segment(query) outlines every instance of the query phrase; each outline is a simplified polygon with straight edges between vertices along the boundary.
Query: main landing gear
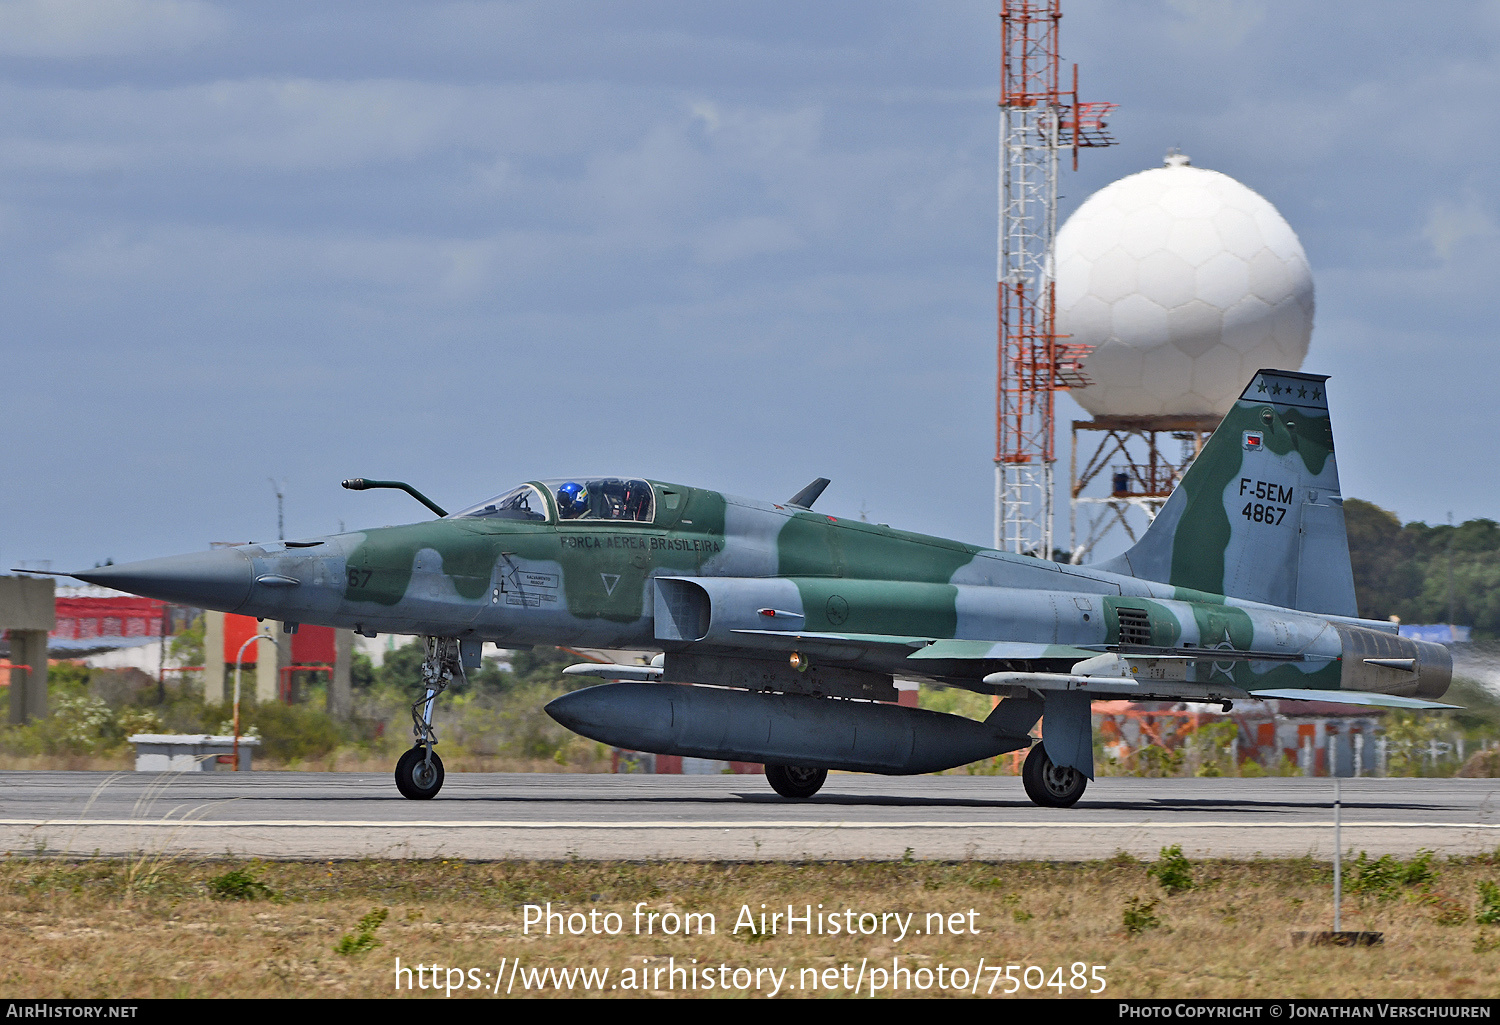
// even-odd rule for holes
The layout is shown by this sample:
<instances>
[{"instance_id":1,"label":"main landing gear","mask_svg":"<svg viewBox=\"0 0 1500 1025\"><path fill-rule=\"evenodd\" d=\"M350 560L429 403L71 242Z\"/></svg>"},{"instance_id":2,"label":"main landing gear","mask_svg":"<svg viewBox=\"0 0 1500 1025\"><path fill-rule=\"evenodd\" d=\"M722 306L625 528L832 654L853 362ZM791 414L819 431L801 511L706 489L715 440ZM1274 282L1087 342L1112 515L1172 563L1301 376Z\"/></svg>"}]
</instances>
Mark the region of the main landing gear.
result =
<instances>
[{"instance_id":1,"label":"main landing gear","mask_svg":"<svg viewBox=\"0 0 1500 1025\"><path fill-rule=\"evenodd\" d=\"M1085 790L1088 780L1084 774L1073 768L1056 766L1047 755L1043 743L1039 742L1032 746L1024 762L1022 770L1023 785L1028 796L1035 804L1046 807L1069 807L1077 802Z\"/></svg>"},{"instance_id":2,"label":"main landing gear","mask_svg":"<svg viewBox=\"0 0 1500 1025\"><path fill-rule=\"evenodd\" d=\"M767 764L764 769L767 780L775 791L782 796L791 799L806 799L817 793L827 779L828 772L826 768L801 767L774 765Z\"/></svg>"},{"instance_id":3,"label":"main landing gear","mask_svg":"<svg viewBox=\"0 0 1500 1025\"><path fill-rule=\"evenodd\" d=\"M435 698L454 680L464 678L457 640L452 638L425 637L426 655L421 669L424 694L412 705L414 747L403 754L397 764L394 775L398 791L408 799L430 799L438 793L444 781L444 767L434 748L437 740L431 724Z\"/></svg>"}]
</instances>

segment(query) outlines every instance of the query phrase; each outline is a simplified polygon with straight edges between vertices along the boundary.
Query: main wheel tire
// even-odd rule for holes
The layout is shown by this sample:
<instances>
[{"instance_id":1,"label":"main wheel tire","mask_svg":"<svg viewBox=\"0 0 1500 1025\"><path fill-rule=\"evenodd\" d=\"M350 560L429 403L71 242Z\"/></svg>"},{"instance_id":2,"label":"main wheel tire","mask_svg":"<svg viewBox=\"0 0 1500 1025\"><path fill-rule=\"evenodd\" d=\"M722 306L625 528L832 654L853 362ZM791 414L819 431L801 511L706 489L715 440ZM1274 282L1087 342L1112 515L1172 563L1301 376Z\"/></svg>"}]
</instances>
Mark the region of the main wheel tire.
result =
<instances>
[{"instance_id":1,"label":"main wheel tire","mask_svg":"<svg viewBox=\"0 0 1500 1025\"><path fill-rule=\"evenodd\" d=\"M769 783L778 794L789 799L804 799L809 798L818 792L826 780L828 772L826 768L798 767L792 766L766 765L765 774Z\"/></svg>"},{"instance_id":2,"label":"main wheel tire","mask_svg":"<svg viewBox=\"0 0 1500 1025\"><path fill-rule=\"evenodd\" d=\"M405 798L417 800L431 799L440 791L444 781L444 770L442 762L437 753L433 750L429 764L424 748L416 746L404 753L399 760L394 773L397 789Z\"/></svg>"},{"instance_id":3,"label":"main wheel tire","mask_svg":"<svg viewBox=\"0 0 1500 1025\"><path fill-rule=\"evenodd\" d=\"M1078 801L1087 786L1088 778L1076 769L1056 766L1047 755L1043 744L1039 742L1032 746L1025 760L1022 771L1023 784L1028 797L1037 805L1047 807L1070 807Z\"/></svg>"}]
</instances>

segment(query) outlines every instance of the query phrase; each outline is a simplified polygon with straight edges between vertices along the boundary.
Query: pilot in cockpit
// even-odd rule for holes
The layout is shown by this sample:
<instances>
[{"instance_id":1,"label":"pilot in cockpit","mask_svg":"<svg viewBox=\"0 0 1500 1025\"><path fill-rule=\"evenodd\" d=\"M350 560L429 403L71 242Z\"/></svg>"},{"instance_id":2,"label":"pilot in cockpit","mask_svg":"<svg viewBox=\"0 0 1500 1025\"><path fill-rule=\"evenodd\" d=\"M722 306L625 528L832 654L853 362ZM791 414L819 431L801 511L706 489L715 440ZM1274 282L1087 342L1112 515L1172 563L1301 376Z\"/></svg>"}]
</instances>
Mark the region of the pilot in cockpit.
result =
<instances>
[{"instance_id":1,"label":"pilot in cockpit","mask_svg":"<svg viewBox=\"0 0 1500 1025\"><path fill-rule=\"evenodd\" d=\"M585 485L570 481L558 487L556 494L559 518L564 520L578 518L586 514L589 509L589 494Z\"/></svg>"}]
</instances>

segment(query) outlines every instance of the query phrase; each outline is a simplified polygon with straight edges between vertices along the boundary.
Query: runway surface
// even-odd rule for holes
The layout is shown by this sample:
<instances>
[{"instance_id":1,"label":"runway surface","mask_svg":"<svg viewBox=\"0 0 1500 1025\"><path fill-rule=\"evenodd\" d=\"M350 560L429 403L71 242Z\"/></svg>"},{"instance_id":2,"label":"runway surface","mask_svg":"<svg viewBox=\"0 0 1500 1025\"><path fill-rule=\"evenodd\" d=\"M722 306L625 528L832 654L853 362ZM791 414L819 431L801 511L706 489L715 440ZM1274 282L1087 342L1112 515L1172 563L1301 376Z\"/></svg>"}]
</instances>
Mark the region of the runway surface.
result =
<instances>
[{"instance_id":1,"label":"runway surface","mask_svg":"<svg viewBox=\"0 0 1500 1025\"><path fill-rule=\"evenodd\" d=\"M761 776L451 774L435 801L401 799L388 775L261 772L253 773L176 774L0 771L0 848L14 855L181 854L275 858L654 859L876 859L1093 860L1124 852L1153 858L1164 845L1179 844L1190 857L1331 857L1334 847L1332 779L1099 779L1073 809L1042 809L1029 803L1017 777L924 776L911 779L835 774L813 800L792 803L776 796ZM1500 848L1500 780L1359 779L1342 781L1342 848L1407 856L1425 847L1441 854L1484 854Z\"/></svg>"}]
</instances>

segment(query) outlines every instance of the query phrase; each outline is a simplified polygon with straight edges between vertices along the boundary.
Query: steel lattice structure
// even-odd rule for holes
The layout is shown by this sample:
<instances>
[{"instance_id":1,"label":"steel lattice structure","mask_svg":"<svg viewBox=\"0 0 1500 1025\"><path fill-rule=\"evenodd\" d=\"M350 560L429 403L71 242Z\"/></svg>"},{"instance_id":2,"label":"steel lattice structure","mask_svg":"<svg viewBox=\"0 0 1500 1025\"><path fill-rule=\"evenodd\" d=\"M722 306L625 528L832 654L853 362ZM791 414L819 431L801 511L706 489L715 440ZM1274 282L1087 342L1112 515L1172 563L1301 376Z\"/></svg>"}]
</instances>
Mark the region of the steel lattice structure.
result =
<instances>
[{"instance_id":1,"label":"steel lattice structure","mask_svg":"<svg viewBox=\"0 0 1500 1025\"><path fill-rule=\"evenodd\" d=\"M1077 65L1069 91L1060 89L1058 45L1061 0L1005 0L1002 21L998 268L998 344L994 544L998 549L1050 558L1053 550L1055 435L1055 391L1088 384L1081 367L1090 347L1068 343L1056 333L1053 243L1056 233L1059 157L1064 148L1072 149L1075 169L1078 147L1110 145L1103 119L1116 105L1077 102Z\"/></svg>"}]
</instances>

